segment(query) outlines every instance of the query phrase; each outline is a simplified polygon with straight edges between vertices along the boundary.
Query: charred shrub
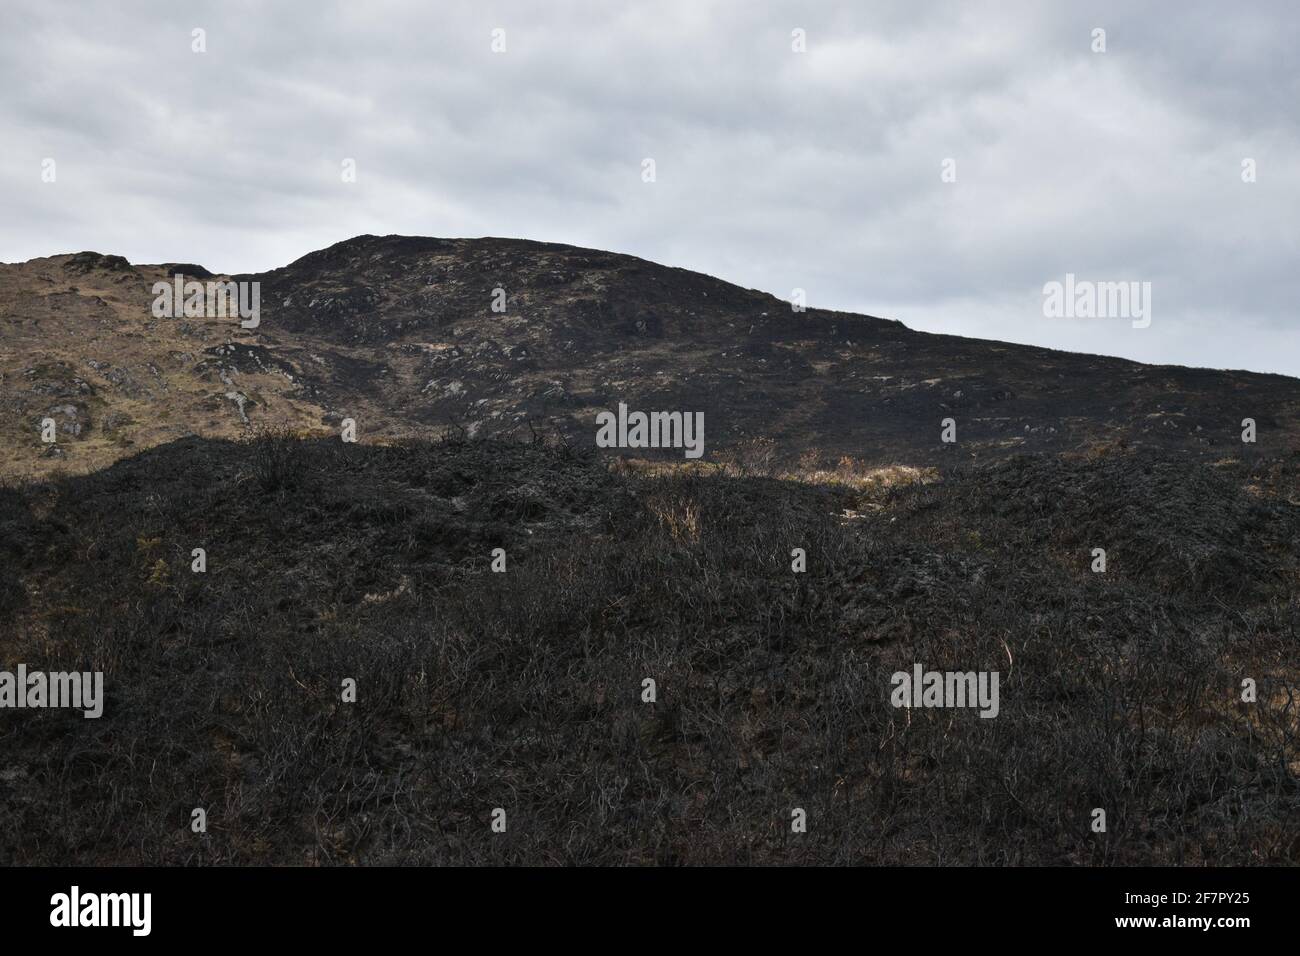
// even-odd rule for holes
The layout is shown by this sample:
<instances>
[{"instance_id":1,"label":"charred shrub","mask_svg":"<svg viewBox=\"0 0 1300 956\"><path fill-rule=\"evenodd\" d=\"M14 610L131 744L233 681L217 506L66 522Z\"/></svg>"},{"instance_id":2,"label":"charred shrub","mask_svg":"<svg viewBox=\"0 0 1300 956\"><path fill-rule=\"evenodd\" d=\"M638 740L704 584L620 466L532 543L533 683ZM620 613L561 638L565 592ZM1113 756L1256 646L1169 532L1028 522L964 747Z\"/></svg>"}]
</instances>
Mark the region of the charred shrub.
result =
<instances>
[{"instance_id":1,"label":"charred shrub","mask_svg":"<svg viewBox=\"0 0 1300 956\"><path fill-rule=\"evenodd\" d=\"M308 454L304 441L295 431L287 426L272 425L259 427L252 431L246 439L251 451L251 462L253 474L261 490L268 493L287 491L301 488L307 470Z\"/></svg>"}]
</instances>

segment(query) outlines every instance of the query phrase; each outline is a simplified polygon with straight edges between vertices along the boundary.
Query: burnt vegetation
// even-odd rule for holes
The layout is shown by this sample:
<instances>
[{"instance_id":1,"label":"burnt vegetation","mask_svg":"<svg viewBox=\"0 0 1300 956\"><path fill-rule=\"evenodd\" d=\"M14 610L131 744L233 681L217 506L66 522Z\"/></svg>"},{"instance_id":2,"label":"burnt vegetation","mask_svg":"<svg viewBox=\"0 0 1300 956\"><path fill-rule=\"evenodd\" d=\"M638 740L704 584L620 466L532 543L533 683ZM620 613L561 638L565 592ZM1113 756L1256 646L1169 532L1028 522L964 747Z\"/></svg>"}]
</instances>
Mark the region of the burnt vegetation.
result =
<instances>
[{"instance_id":1,"label":"burnt vegetation","mask_svg":"<svg viewBox=\"0 0 1300 956\"><path fill-rule=\"evenodd\" d=\"M1300 862L1300 683L1295 652L1300 623L1300 456L1214 464L1118 450L1070 457L1020 457L895 481L842 469L794 479L759 454L720 466L634 468L546 438L353 445L270 432L239 442L186 438L93 473L0 488L0 664L48 670L103 670L107 700L101 720L55 709L0 713L0 861L7 863L541 864L716 863L1280 864ZM918 662L937 670L999 670L1001 713L891 707L889 676ZM1091 572L1091 547L1107 548L1108 572ZM190 832L193 808L207 810L207 833ZM506 808L507 832L490 831L492 808ZM794 807L807 810L807 833L790 832ZM1258 702L1241 702L1244 677L1258 681ZM1089 830L1095 807L1107 810L1107 833ZM206 549L207 573L191 571L192 549ZM807 550L807 572L791 572L794 547ZM341 701L343 679L357 681L357 703ZM494 547L508 554L504 574L489 569ZM657 702L642 702L643 679L656 680Z\"/></svg>"},{"instance_id":2,"label":"burnt vegetation","mask_svg":"<svg viewBox=\"0 0 1300 956\"><path fill-rule=\"evenodd\" d=\"M472 435L508 438L540 419L578 445L593 445L595 415L624 401L633 410L677 409L705 414L710 455L763 436L794 456L813 446L827 453L916 466L983 464L1022 453L1056 455L1095 445L1124 444L1133 449L1212 461L1241 453L1244 420L1252 419L1272 452L1300 447L1300 380L1279 375L1144 365L1122 359L918 332L890 319L807 308L709 276L609 252L527 240L357 236L265 273L219 277L194 264L137 264L91 251L0 265L0 409L0 476L24 479L96 471L131 454L191 435L235 440L248 428L284 423L301 432L334 433L345 416L361 423L363 443L427 437L456 420ZM249 329L227 317L154 316L154 283L172 283L179 272L192 279L260 283L259 324ZM951 416L959 425L958 443L940 442L941 421ZM57 447L39 440L47 416L58 423Z\"/></svg>"}]
</instances>

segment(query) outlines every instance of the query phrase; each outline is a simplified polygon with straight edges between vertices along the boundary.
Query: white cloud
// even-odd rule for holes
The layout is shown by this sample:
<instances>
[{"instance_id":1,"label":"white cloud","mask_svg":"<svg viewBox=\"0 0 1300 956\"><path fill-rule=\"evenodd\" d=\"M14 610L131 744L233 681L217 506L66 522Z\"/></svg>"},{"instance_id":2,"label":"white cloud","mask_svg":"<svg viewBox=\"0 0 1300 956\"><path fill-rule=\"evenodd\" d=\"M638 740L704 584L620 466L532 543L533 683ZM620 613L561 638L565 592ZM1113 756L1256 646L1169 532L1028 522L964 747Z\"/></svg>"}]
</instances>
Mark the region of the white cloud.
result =
<instances>
[{"instance_id":1,"label":"white cloud","mask_svg":"<svg viewBox=\"0 0 1300 956\"><path fill-rule=\"evenodd\" d=\"M575 3L303 3L89 6L53 2L12 13L0 38L0 198L6 215L0 257L9 261L89 247L143 261L196 261L231 272L267 269L359 232L515 236L595 246L691 268L782 295L805 287L813 305L891 315L919 327L1160 361L1300 373L1296 210L1300 208L1299 81L1294 63L1300 20L1290 4L1106 4L1047 12L1040 4L768 4L679 2L609 6ZM1123 323L1066 325L1042 319L1038 290L1067 271L1102 280L1151 280L1156 300L1152 328L1133 331ZM58 160L58 183L39 183L40 160ZM1242 157L1258 160L1259 182L1240 182ZM207 29L208 53L190 52L190 29ZM1092 27L1107 28L1108 52L1090 52ZM790 52L790 30L807 30L808 54ZM508 53L490 52L492 28L507 29ZM358 160L358 183L339 181L344 157ZM655 157L659 181L642 183L639 162ZM956 159L958 182L940 182L940 162Z\"/></svg>"}]
</instances>

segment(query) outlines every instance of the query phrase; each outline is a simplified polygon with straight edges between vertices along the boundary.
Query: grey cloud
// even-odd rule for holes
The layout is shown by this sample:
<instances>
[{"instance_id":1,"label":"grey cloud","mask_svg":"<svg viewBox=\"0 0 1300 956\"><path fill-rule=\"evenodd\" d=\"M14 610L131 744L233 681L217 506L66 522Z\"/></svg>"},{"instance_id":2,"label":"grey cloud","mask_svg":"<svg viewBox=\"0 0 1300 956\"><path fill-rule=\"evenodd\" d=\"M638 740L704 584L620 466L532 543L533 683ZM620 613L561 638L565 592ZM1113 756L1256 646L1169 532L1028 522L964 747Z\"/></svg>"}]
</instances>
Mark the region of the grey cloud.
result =
<instances>
[{"instance_id":1,"label":"grey cloud","mask_svg":"<svg viewBox=\"0 0 1300 956\"><path fill-rule=\"evenodd\" d=\"M91 247L140 261L187 260L234 272L270 268L357 232L518 236L596 246L692 268L784 296L799 286L813 305L895 316L915 327L1173 362L1299 373L1295 212L1300 206L1300 80L1294 62L1300 19L1290 4L1111 3L1051 9L1039 4L681 3L315 3L80 6L55 1L14 13L0 37L0 191L6 215L0 257L10 261ZM1156 314L1149 330L1106 321L1075 325L1042 318L1041 285L1065 274L1153 282ZM40 159L59 161L58 184L39 183ZM790 53L790 30L807 29L809 53ZM208 53L190 53L191 28L207 29ZM508 53L489 52L492 28L507 29ZM1239 162L1255 157L1260 181L1243 185ZM357 159L359 182L339 183L343 158ZM1092 28L1107 29L1108 52L1089 52ZM640 161L655 158L659 181L641 183ZM943 158L957 160L957 183L939 181Z\"/></svg>"}]
</instances>

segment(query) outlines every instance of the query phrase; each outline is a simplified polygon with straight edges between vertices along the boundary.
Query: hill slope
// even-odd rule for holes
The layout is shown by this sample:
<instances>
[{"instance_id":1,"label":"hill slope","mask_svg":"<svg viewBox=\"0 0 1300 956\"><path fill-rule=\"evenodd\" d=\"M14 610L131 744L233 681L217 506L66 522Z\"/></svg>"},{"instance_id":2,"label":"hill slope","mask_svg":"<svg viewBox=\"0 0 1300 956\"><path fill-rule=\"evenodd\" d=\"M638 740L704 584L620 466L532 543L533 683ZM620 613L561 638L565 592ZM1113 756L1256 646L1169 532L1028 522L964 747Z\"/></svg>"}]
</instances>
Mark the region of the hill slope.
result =
<instances>
[{"instance_id":1,"label":"hill slope","mask_svg":"<svg viewBox=\"0 0 1300 956\"><path fill-rule=\"evenodd\" d=\"M1111 454L1088 461L1024 455L926 482L796 482L783 477L613 469L561 445L453 441L386 447L261 439L246 444L187 438L96 472L0 493L0 668L102 670L107 701L96 721L63 709L0 712L0 863L701 863L1300 864L1300 670L1300 461L1215 466L1145 454ZM891 707L891 674L914 668L1001 673L997 719L970 710ZM1108 572L1092 573L1092 546L1110 552ZM792 809L807 811L807 833L791 833ZM791 548L806 549L807 571L792 573ZM193 808L207 810L207 833L191 831ZM1240 699L1245 677L1258 682L1257 702ZM192 571L192 549L206 548L206 572ZM1106 833L1090 830L1096 807L1107 810ZM505 834L489 827L496 807L507 811ZM489 570L495 547L508 555L503 573Z\"/></svg>"},{"instance_id":2,"label":"hill slope","mask_svg":"<svg viewBox=\"0 0 1300 956\"><path fill-rule=\"evenodd\" d=\"M632 409L704 412L707 456L769 438L778 456L855 457L867 463L919 465L1000 458L1021 451L1065 451L1112 443L1214 457L1238 452L1242 418L1257 419L1261 446L1272 453L1300 446L1300 381L1280 376L1151 366L1115 359L915 332L894 321L814 309L799 313L770 295L627 256L529 241L360 236L266 273L232 278L261 283L261 325L248 331L229 319L154 319L152 285L180 271L206 279L207 271L195 265L131 265L121 258L86 252L0 266L0 433L4 474L44 474L58 468L81 472L184 435L234 437L251 424L276 422L324 434L353 417L362 441L431 434L454 424L474 434L504 434L547 421L583 445L594 442L596 413L625 401ZM59 423L59 448L41 445L38 426L47 415ZM958 422L958 445L940 443L940 421L949 416ZM504 312L492 311L497 288L504 290Z\"/></svg>"},{"instance_id":3,"label":"hill slope","mask_svg":"<svg viewBox=\"0 0 1300 956\"><path fill-rule=\"evenodd\" d=\"M262 283L261 324L151 316L152 284L199 265L139 265L89 252L0 267L0 476L36 479L0 482L0 672L101 671L106 695L99 719L65 709L0 710L0 863L1300 863L1300 432L1300 382L1285 377L1171 368L918 333L886 320L813 310L800 314L767 295L628 257L533 242L357 237L250 280ZM670 466L594 455L595 414L622 401L635 409L704 412L706 455ZM1000 676L996 720L967 707L894 707L892 677L915 668ZM36 438L44 416L59 422L57 445ZM1259 443L1240 442L1241 418L1257 419ZM339 441L341 419L356 419L360 443ZM943 417L958 421L958 442L939 443ZM493 809L507 811L507 832L491 831ZM794 810L807 812L807 832L791 831ZM191 829L194 809L206 810L207 832Z\"/></svg>"}]
</instances>

